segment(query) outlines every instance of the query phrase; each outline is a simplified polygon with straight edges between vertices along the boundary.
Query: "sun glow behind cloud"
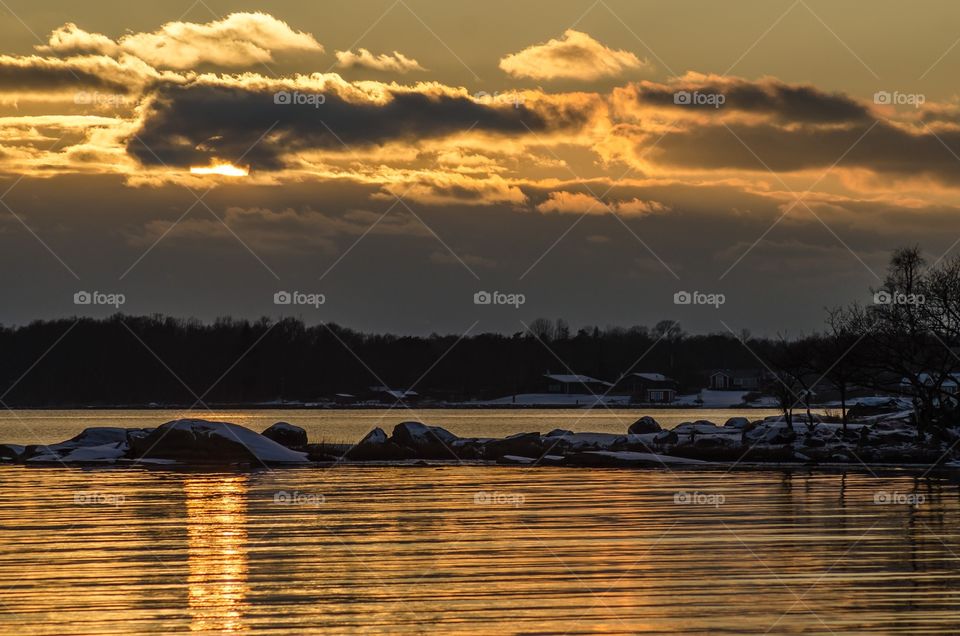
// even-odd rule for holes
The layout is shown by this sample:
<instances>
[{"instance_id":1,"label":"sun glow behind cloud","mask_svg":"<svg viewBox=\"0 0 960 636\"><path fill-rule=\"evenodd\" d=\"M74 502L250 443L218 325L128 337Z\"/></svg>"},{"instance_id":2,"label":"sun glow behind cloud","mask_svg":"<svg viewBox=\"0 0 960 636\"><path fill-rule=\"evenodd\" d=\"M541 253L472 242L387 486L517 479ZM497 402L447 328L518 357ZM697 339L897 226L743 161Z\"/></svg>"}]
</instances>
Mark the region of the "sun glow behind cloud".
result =
<instances>
[{"instance_id":1,"label":"sun glow behind cloud","mask_svg":"<svg viewBox=\"0 0 960 636\"><path fill-rule=\"evenodd\" d=\"M193 166L189 169L191 174L200 175L216 175L234 177L246 177L249 173L249 169L244 167L240 167L227 163L218 163L208 166Z\"/></svg>"}]
</instances>

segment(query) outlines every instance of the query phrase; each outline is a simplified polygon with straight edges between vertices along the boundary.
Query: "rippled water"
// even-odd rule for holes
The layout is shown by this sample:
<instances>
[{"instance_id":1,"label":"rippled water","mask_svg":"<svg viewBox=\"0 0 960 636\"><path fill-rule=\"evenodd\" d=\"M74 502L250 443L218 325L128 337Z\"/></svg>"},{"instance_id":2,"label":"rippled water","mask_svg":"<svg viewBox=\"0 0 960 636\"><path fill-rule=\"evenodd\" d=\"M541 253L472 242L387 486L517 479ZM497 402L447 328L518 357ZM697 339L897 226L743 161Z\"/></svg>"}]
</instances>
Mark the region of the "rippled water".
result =
<instances>
[{"instance_id":1,"label":"rippled water","mask_svg":"<svg viewBox=\"0 0 960 636\"><path fill-rule=\"evenodd\" d=\"M956 483L899 474L885 476L772 471L751 472L563 469L462 466L386 468L291 469L248 474L117 469L85 470L2 466L0 480L0 633L119 633L431 633L488 634L597 633L921 633L940 634L960 631L960 492Z\"/></svg>"},{"instance_id":2,"label":"rippled water","mask_svg":"<svg viewBox=\"0 0 960 636\"><path fill-rule=\"evenodd\" d=\"M544 433L556 428L585 432L625 433L629 425L643 415L652 415L667 429L685 421L704 419L722 423L731 416L745 414L752 419L778 413L768 409L752 409L742 412L725 409L594 409L572 410L546 409L514 410L472 409L437 410L396 408L363 410L319 410L297 409L290 410L190 411L164 410L33 410L7 411L0 408L0 443L52 443L70 438L89 426L153 427L170 420L187 417L233 422L260 431L277 421L288 421L306 429L311 440L338 443L354 443L375 427L382 427L389 433L394 425L402 421L415 420L444 427L458 435L468 437L500 437L520 432L538 431Z\"/></svg>"}]
</instances>

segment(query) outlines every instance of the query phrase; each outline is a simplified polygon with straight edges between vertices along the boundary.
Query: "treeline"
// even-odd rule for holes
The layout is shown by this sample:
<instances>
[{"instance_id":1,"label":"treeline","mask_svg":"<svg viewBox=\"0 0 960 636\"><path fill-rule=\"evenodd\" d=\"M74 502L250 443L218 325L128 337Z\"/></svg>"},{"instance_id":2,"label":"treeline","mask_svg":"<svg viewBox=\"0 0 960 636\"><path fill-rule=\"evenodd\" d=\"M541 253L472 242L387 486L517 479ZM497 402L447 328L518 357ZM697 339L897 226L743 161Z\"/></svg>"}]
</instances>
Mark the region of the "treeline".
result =
<instances>
[{"instance_id":1,"label":"treeline","mask_svg":"<svg viewBox=\"0 0 960 636\"><path fill-rule=\"evenodd\" d=\"M817 394L824 385L835 389L843 402L853 388L860 387L886 392L895 392L911 397L920 434L943 434L960 425L958 390L960 383L960 257L927 263L918 247L897 249L893 254L881 286L873 289L873 302L867 305L853 304L828 310L825 328L820 332L792 340L780 338L767 351L766 362L776 375L769 390L776 395L788 420L796 408L810 409ZM843 424L847 424L846 409L843 403Z\"/></svg>"},{"instance_id":2,"label":"treeline","mask_svg":"<svg viewBox=\"0 0 960 636\"><path fill-rule=\"evenodd\" d=\"M140 317L118 315L100 320L87 318L40 321L24 326L0 329L0 399L9 406L81 406L127 404L249 403L276 400L313 401L342 393L356 394L375 384L401 390L412 388L424 397L445 400L484 399L544 390L543 373L580 373L612 382L627 371L659 371L678 380L682 388L697 390L706 384L708 371L717 367L758 367L755 356L730 334L686 335L675 322L664 321L653 327L585 327L572 332L564 321L535 320L528 329L514 334L438 335L419 337L360 333L334 324L307 326L295 319L249 321L223 318L210 324L161 316ZM752 348L763 342L751 339Z\"/></svg>"},{"instance_id":3,"label":"treeline","mask_svg":"<svg viewBox=\"0 0 960 636\"><path fill-rule=\"evenodd\" d=\"M398 390L414 389L424 398L453 402L545 391L544 373L583 374L611 382L628 372L659 372L678 380L680 392L694 392L705 386L713 369L765 369L770 379L764 391L777 397L788 419L796 409L809 409L827 395L845 402L855 391L909 395L914 401L920 430L942 431L959 424L957 390L960 379L960 257L927 264L916 247L894 251L883 285L873 290L874 302L827 309L823 328L801 337L754 338L748 333L685 334L678 323L664 320L651 327L585 327L574 330L563 320L538 319L517 334L435 335L421 337L361 333L336 324L306 325L296 319L246 321L226 318L210 323L159 316L139 317L118 315L100 320L87 318L38 321L21 327L0 327L0 403L11 407L52 406L242 404L276 401L318 401L342 393L359 395L371 386L382 385Z\"/></svg>"}]
</instances>

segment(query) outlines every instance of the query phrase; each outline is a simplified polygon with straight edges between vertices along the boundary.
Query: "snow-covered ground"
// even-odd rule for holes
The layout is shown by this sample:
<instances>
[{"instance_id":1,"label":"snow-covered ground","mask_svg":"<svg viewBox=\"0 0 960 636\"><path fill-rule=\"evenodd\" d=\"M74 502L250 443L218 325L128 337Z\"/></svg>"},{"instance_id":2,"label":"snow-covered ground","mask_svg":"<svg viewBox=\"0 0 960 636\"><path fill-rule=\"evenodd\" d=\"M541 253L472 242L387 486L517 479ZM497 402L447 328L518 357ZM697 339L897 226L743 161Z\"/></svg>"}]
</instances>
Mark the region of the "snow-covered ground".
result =
<instances>
[{"instance_id":1,"label":"snow-covered ground","mask_svg":"<svg viewBox=\"0 0 960 636\"><path fill-rule=\"evenodd\" d=\"M508 396L492 400L475 402L479 406L517 405L522 406L598 406L602 405L613 406L624 406L629 404L630 396L619 395L597 396L589 394L572 394L538 393L536 394L519 394L515 396Z\"/></svg>"},{"instance_id":2,"label":"snow-covered ground","mask_svg":"<svg viewBox=\"0 0 960 636\"><path fill-rule=\"evenodd\" d=\"M744 398L750 393L745 391L722 391L703 389L698 393L678 396L675 404L695 407L700 406L707 408L731 408L744 404ZM747 405L751 407L762 408L776 408L777 404L774 398L765 396Z\"/></svg>"}]
</instances>

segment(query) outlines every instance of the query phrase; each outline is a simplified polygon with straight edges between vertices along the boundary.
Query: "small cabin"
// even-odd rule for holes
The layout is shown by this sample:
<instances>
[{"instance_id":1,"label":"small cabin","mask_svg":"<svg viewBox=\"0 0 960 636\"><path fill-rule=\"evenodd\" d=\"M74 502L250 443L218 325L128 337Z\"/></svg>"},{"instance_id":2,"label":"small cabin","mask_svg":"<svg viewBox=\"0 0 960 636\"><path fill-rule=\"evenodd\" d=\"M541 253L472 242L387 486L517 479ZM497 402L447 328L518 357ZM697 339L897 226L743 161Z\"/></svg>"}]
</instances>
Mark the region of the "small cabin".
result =
<instances>
[{"instance_id":1,"label":"small cabin","mask_svg":"<svg viewBox=\"0 0 960 636\"><path fill-rule=\"evenodd\" d=\"M615 389L618 393L631 396L631 401L639 403L671 403L676 400L678 387L677 381L657 372L637 372L624 375L617 381Z\"/></svg>"},{"instance_id":2,"label":"small cabin","mask_svg":"<svg viewBox=\"0 0 960 636\"><path fill-rule=\"evenodd\" d=\"M756 391L760 390L767 384L768 374L762 369L716 369L709 374L709 389L714 390L727 390Z\"/></svg>"}]
</instances>

